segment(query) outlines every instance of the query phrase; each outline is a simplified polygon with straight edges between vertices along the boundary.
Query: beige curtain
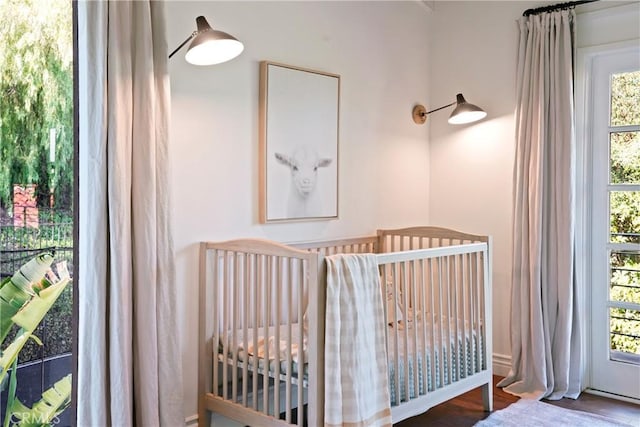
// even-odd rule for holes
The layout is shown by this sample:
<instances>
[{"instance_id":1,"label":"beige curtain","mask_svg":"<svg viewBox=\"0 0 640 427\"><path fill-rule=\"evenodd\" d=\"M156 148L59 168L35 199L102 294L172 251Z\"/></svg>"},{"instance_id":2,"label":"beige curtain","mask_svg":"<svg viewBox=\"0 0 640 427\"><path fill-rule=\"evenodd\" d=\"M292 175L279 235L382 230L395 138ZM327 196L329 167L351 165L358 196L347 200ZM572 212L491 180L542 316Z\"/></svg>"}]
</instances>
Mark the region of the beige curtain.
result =
<instances>
[{"instance_id":1,"label":"beige curtain","mask_svg":"<svg viewBox=\"0 0 640 427\"><path fill-rule=\"evenodd\" d=\"M183 426L182 385L176 317L176 287L169 215L168 157L167 153L170 100L165 33L164 3L151 1L80 1L78 5L78 36L80 163L79 307L78 426Z\"/></svg>"},{"instance_id":2,"label":"beige curtain","mask_svg":"<svg viewBox=\"0 0 640 427\"><path fill-rule=\"evenodd\" d=\"M520 31L517 76L516 141L514 198L513 267L511 322L512 365L510 373L499 385L512 394L534 399L547 398L577 397L581 390L581 355L580 332L576 307L576 288L574 272L574 223L573 208L574 136L573 67L575 28L575 14L573 10L563 10L520 18Z\"/></svg>"}]
</instances>

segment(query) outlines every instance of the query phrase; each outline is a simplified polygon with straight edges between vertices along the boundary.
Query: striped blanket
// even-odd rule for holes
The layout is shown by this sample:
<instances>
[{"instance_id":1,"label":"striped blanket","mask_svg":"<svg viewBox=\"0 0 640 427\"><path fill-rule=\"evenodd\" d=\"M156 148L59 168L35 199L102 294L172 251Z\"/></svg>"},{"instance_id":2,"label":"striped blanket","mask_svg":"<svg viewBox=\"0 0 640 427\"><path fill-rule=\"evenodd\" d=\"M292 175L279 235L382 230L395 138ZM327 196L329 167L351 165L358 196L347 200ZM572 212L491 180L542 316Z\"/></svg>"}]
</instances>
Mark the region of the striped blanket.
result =
<instances>
[{"instance_id":1,"label":"striped blanket","mask_svg":"<svg viewBox=\"0 0 640 427\"><path fill-rule=\"evenodd\" d=\"M325 342L325 427L344 426L352 427L369 426L391 426L391 418L388 369L385 342L385 324L382 294L376 258L371 254L341 254L327 257L327 292Z\"/></svg>"}]
</instances>

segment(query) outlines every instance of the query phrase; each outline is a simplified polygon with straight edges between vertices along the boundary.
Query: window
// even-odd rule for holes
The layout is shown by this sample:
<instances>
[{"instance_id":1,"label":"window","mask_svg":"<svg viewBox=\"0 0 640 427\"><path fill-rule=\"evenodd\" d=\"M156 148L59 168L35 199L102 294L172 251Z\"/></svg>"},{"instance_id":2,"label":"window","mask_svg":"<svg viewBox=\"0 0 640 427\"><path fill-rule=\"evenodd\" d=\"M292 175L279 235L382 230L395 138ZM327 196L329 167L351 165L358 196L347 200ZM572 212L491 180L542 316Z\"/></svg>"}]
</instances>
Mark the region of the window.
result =
<instances>
[{"instance_id":1,"label":"window","mask_svg":"<svg viewBox=\"0 0 640 427\"><path fill-rule=\"evenodd\" d=\"M586 182L584 199L585 239L590 245L585 268L585 281L589 284L590 308L587 312L590 366L589 388L599 391L639 399L640 389L637 379L640 375L640 68L640 53L635 42L631 48L615 48L599 47L586 62L588 84L585 98L589 100L586 110L584 133L585 145L584 157Z\"/></svg>"},{"instance_id":2,"label":"window","mask_svg":"<svg viewBox=\"0 0 640 427\"><path fill-rule=\"evenodd\" d=\"M68 273L72 272L74 237L74 192L73 69L72 2L68 0L51 0L44 4L38 1L0 0L0 135L0 275L3 285L0 289L0 348L3 362L15 360L2 367L16 372L4 374L5 386L0 397L0 422L6 425L5 417L15 422L21 418L28 423L50 423L58 425L72 425L70 410L56 414L50 420L28 411L49 389L60 398L59 410L66 408L71 398L73 293L72 273L56 287L54 277L49 275L49 282L40 282L41 272L28 271L22 267L35 257L47 253L53 253L53 263L58 279L64 277L65 269L54 265L66 261ZM18 295L21 303L14 308L38 327L32 333L26 322L19 322L8 307L14 303ZM17 285L13 276L19 269L29 280ZM14 396L26 407L11 406ZM52 302L52 306L34 307L47 301ZM50 258L42 257L35 263L48 262ZM16 381L15 393L9 384ZM26 341L23 347L15 343ZM46 292L39 287L48 287Z\"/></svg>"},{"instance_id":3,"label":"window","mask_svg":"<svg viewBox=\"0 0 640 427\"><path fill-rule=\"evenodd\" d=\"M640 363L640 246L640 156L640 71L615 73L610 76L609 141L609 180L607 188L609 196L609 215L610 237L608 245L610 270L609 280L610 320L610 352L612 359Z\"/></svg>"}]
</instances>

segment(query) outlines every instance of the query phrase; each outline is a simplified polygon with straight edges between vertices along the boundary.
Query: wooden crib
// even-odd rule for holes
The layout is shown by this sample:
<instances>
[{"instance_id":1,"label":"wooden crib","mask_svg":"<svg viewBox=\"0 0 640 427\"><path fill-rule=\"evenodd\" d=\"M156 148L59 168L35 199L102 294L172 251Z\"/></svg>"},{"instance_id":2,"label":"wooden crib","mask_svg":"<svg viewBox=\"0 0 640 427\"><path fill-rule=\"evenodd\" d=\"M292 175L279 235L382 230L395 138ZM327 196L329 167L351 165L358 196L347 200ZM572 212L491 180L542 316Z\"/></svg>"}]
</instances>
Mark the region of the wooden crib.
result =
<instances>
[{"instance_id":1,"label":"wooden crib","mask_svg":"<svg viewBox=\"0 0 640 427\"><path fill-rule=\"evenodd\" d=\"M473 235L436 227L416 227L396 230L379 230L376 236L289 245L263 240L247 239L217 243L203 242L200 247L199 402L199 426L210 426L211 411L249 426L324 426L324 323L326 270L324 256L340 253L376 253L378 262L388 327L386 335L393 423L421 413L442 402L482 385L484 410L492 411L491 258L491 239L487 236Z\"/></svg>"}]
</instances>

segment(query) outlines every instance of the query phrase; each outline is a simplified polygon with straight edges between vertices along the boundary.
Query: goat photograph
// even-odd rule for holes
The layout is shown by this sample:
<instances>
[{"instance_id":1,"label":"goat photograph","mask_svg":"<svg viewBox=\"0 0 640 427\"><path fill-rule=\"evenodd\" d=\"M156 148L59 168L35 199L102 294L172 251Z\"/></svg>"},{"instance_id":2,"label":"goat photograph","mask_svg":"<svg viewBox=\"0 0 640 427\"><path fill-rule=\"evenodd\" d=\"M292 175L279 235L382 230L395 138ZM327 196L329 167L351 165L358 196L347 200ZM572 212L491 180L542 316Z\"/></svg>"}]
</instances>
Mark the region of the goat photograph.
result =
<instances>
[{"instance_id":1,"label":"goat photograph","mask_svg":"<svg viewBox=\"0 0 640 427\"><path fill-rule=\"evenodd\" d=\"M334 219L338 217L338 165L339 101L340 79L339 75L276 63L263 61L260 68L260 217L261 223L310 219Z\"/></svg>"}]
</instances>

